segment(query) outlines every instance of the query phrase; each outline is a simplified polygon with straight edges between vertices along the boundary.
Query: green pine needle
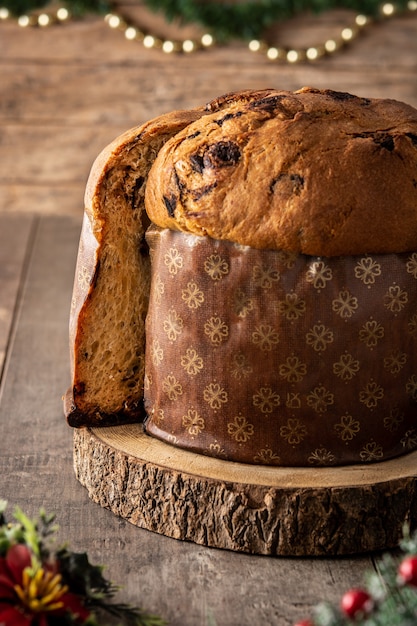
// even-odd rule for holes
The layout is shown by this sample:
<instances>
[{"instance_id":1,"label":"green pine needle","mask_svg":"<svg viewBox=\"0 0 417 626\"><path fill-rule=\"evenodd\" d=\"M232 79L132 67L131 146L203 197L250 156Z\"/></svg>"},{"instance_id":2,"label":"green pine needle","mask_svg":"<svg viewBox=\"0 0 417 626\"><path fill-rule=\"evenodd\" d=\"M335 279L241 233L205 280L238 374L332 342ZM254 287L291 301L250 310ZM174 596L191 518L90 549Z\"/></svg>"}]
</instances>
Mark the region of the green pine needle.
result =
<instances>
[{"instance_id":1,"label":"green pine needle","mask_svg":"<svg viewBox=\"0 0 417 626\"><path fill-rule=\"evenodd\" d=\"M194 23L210 30L219 41L234 39L240 39L247 40L261 37L266 28L277 22L289 19L303 12L312 12L317 13L336 8L344 8L375 16L379 11L381 4L381 0L251 0L247 2L234 3L226 0L222 2L208 2L204 0L144 0L145 5L151 10L163 12L168 21L178 20L185 24ZM396 5L401 9L406 9L408 0L397 0Z\"/></svg>"},{"instance_id":2,"label":"green pine needle","mask_svg":"<svg viewBox=\"0 0 417 626\"><path fill-rule=\"evenodd\" d=\"M53 553L50 545L52 537L58 528L54 523L55 515L47 514L44 510L40 511L38 520L29 518L20 508L16 508L14 515L14 522L7 523L5 514L7 502L0 499L0 557L4 557L12 546L16 544L24 544L32 554L32 567L34 571L52 559L59 563L59 571L62 576L63 583L68 586L70 592L81 598L84 605L92 613L83 626L101 626L105 624L104 619L97 620L96 613L114 616L121 620L127 626L165 626L166 622L158 616L148 614L141 609L124 603L118 603L113 600L120 588L103 576L104 567L90 564L87 553L73 553L65 546ZM48 618L48 626L70 626L76 623L74 616L69 612L58 617L51 614Z\"/></svg>"},{"instance_id":3,"label":"green pine needle","mask_svg":"<svg viewBox=\"0 0 417 626\"><path fill-rule=\"evenodd\" d=\"M402 584L398 577L398 565L404 557L417 555L417 533L410 535L408 528L404 528L403 540L400 545L402 552L399 556L388 553L384 554L377 564L378 572L368 572L363 589L367 591L374 601L374 609L368 616L358 617L358 619L350 619L344 616L339 607L335 607L328 603L321 603L316 606L313 616L314 626L359 626L417 626L417 588L406 584Z\"/></svg>"},{"instance_id":4,"label":"green pine needle","mask_svg":"<svg viewBox=\"0 0 417 626\"><path fill-rule=\"evenodd\" d=\"M235 39L246 40L261 38L266 29L275 23L290 19L304 12L318 13L337 8L344 8L376 17L382 4L381 0L253 0L237 3L226 0L222 1L194 0L144 0L144 4L153 12L162 12L168 23L176 20L183 24L196 24L210 31L217 41L222 42ZM63 4L75 16L81 16L87 13L105 14L111 10L113 4L111 0L64 0ZM2 4L12 15L19 16L42 8L48 4L48 0L2 0ZM405 10L407 6L407 0L397 0L395 4L398 9Z\"/></svg>"}]
</instances>

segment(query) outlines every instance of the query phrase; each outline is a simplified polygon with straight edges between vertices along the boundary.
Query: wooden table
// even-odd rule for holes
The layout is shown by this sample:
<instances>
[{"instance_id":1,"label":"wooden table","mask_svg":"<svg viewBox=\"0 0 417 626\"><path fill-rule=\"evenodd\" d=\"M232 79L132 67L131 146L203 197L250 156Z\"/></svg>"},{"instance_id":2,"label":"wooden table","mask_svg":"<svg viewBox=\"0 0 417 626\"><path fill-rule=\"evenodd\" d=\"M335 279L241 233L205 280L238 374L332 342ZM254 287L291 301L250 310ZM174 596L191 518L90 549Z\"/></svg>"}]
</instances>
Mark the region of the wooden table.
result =
<instances>
[{"instance_id":1,"label":"wooden table","mask_svg":"<svg viewBox=\"0 0 417 626\"><path fill-rule=\"evenodd\" d=\"M0 97L0 420L0 496L8 500L11 512L17 504L34 516L41 506L57 514L61 541L68 541L74 550L88 551L92 562L107 564L107 576L123 586L121 598L165 617L172 626L234 626L258 624L285 626L309 615L312 606L322 600L337 602L344 591L362 581L364 572L375 566L374 556L333 559L294 559L259 557L228 552L176 541L133 526L90 501L84 488L75 479L72 466L72 434L63 417L61 397L69 383L68 340L67 329L76 254L82 215L84 185L93 159L104 145L124 130L165 111L200 104L221 93L245 87L273 86L292 89L307 84L352 92L359 95L395 97L417 106L417 14L394 18L369 30L345 52L310 65L278 65L248 51L242 44L175 58L124 40L122 33L112 31L97 17L62 26L26 30L11 22L0 24L0 62L2 86ZM294 35L305 37L316 24L309 16L292 26ZM320 27L334 24L334 15L323 17Z\"/></svg>"}]
</instances>

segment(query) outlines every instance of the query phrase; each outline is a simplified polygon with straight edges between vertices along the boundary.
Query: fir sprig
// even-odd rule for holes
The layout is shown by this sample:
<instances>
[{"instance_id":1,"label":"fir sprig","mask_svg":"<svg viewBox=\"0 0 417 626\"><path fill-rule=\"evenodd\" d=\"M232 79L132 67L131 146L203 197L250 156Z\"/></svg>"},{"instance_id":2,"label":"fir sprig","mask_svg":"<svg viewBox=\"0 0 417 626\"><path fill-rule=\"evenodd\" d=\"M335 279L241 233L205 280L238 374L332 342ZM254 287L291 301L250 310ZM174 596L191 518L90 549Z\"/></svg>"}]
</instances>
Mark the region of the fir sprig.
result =
<instances>
[{"instance_id":1,"label":"fir sprig","mask_svg":"<svg viewBox=\"0 0 417 626\"><path fill-rule=\"evenodd\" d=\"M103 15L109 12L111 7L110 0L63 0L62 5L69 9L72 16L77 17L81 17L87 14L98 14ZM7 9L11 15L16 17L36 11L43 8L50 3L50 0L1 0L1 6Z\"/></svg>"},{"instance_id":2,"label":"fir sprig","mask_svg":"<svg viewBox=\"0 0 417 626\"><path fill-rule=\"evenodd\" d=\"M207 29L220 43L235 39L244 40L259 39L269 26L296 16L303 12L319 13L336 8L345 8L371 16L377 16L381 6L381 0L250 0L236 3L226 0L143 0L144 4L153 12L162 12L168 23L176 20L183 24L195 24ZM116 3L111 0L63 0L63 5L75 16L81 16L87 13L105 14L109 12ZM7 9L11 15L18 16L43 8L51 0L2 0L1 5ZM407 0L395 0L396 7L401 10L405 10L408 4Z\"/></svg>"},{"instance_id":3,"label":"fir sprig","mask_svg":"<svg viewBox=\"0 0 417 626\"><path fill-rule=\"evenodd\" d=\"M329 603L321 602L314 609L312 618L301 621L295 626L350 626L354 625L359 626L416 626L417 622L417 532L410 536L409 529L405 526L403 538L400 544L401 554L385 553L378 563L378 571L369 572L365 578L363 587L349 590L343 595L339 606L335 606Z\"/></svg>"},{"instance_id":4,"label":"fir sprig","mask_svg":"<svg viewBox=\"0 0 417 626\"><path fill-rule=\"evenodd\" d=\"M114 597L120 588L103 576L104 567L90 564L87 553L74 553L65 548L61 548L56 554L64 579L73 592L84 598L86 607L94 611L103 611L116 617L123 616L125 623L137 626L162 626L166 623L158 617L147 614L137 608L124 603L113 602Z\"/></svg>"},{"instance_id":5,"label":"fir sprig","mask_svg":"<svg viewBox=\"0 0 417 626\"><path fill-rule=\"evenodd\" d=\"M178 20L185 24L194 23L210 30L219 41L234 39L240 39L247 40L260 37L266 28L277 22L287 20L303 12L312 12L317 13L336 8L346 8L373 16L377 14L381 5L381 0L254 0L236 3L225 1L189 0L143 0L147 7L154 11L162 11L168 21ZM406 9L408 0L399 0L395 3L399 9Z\"/></svg>"}]
</instances>

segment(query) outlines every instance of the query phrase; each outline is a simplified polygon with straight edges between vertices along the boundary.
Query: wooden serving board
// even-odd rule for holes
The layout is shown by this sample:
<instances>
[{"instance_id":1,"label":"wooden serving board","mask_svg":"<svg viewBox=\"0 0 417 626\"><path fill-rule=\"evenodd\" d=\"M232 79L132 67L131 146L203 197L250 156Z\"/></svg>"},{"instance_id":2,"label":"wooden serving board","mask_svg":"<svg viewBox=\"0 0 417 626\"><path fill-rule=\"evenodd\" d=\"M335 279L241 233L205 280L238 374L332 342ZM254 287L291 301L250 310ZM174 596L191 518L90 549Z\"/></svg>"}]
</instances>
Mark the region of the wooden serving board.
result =
<instances>
[{"instance_id":1,"label":"wooden serving board","mask_svg":"<svg viewBox=\"0 0 417 626\"><path fill-rule=\"evenodd\" d=\"M212 547L263 555L302 556L346 555L391 548L397 545L402 536L404 522L414 528L417 521L417 452L379 463L334 468L297 468L254 466L219 460L179 449L144 434L141 424L74 430L74 465L77 478L87 489L92 500L135 525L170 537Z\"/></svg>"}]
</instances>

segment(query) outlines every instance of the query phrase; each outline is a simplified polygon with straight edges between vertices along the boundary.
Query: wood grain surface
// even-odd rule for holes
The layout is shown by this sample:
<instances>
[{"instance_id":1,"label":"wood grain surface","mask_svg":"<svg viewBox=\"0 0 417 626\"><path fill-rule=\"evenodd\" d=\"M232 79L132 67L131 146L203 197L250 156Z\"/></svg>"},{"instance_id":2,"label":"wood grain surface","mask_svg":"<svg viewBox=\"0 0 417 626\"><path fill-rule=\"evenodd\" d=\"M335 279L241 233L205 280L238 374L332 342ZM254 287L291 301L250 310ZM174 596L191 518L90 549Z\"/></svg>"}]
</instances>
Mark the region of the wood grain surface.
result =
<instances>
[{"instance_id":1,"label":"wood grain surface","mask_svg":"<svg viewBox=\"0 0 417 626\"><path fill-rule=\"evenodd\" d=\"M235 553L171 539L137 527L92 502L73 474L72 435L63 418L61 397L69 382L68 341L68 315L83 206L84 186L92 163L99 151L119 133L166 111L199 105L224 92L244 88L276 87L290 90L307 85L343 90L364 96L396 98L417 106L417 13L398 16L369 28L347 50L313 64L290 65L273 63L238 43L177 58L126 40L120 31L111 31L99 16L45 28L23 29L11 21L0 23L0 257L0 344L2 371L0 394L0 496L35 515L41 505L57 514L61 540L68 541L73 549L88 552L93 562L107 564L106 575L123 586L121 598L164 616L172 626L246 626L256 624L287 626L306 616L319 600L338 602L343 591L361 582L365 571L376 566L375 556L340 558L273 558ZM319 16L306 16L280 27L274 36L311 43L340 27L342 16L333 12ZM120 7L142 19L144 8L133 2ZM156 29L155 16L145 16ZM158 29L171 29L158 21Z\"/></svg>"},{"instance_id":2,"label":"wood grain surface","mask_svg":"<svg viewBox=\"0 0 417 626\"><path fill-rule=\"evenodd\" d=\"M173 538L190 541L205 546L271 556L343 556L397 547L405 524L417 524L417 452L384 462L346 467L314 468L295 468L258 466L229 462L180 449L145 434L140 424L74 430L74 465L77 478L86 488L92 500L135 525Z\"/></svg>"}]
</instances>

